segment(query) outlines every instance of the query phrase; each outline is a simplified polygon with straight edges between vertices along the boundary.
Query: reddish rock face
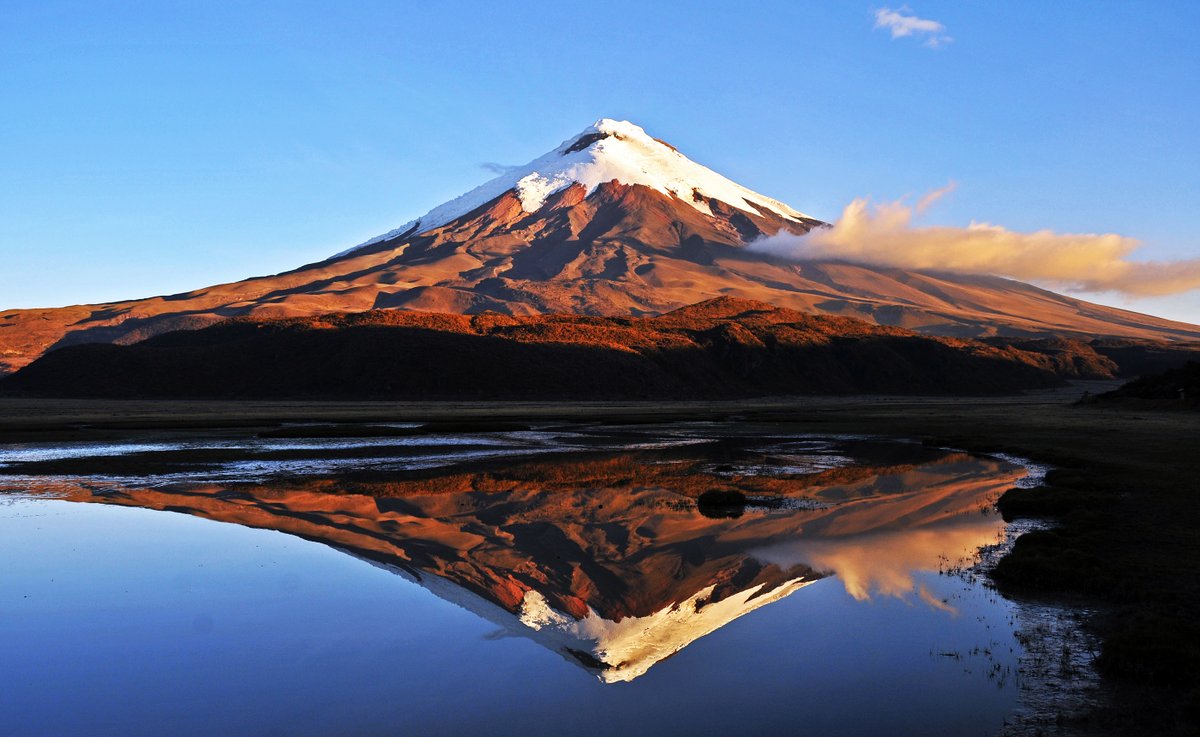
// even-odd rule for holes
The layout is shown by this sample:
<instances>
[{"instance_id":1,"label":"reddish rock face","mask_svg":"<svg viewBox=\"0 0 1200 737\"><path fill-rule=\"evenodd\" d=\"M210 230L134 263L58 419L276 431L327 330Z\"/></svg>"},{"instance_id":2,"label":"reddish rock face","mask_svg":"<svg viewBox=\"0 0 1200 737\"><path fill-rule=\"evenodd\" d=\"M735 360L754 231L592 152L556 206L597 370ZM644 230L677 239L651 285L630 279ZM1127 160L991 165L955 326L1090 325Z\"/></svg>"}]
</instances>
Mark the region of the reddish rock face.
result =
<instances>
[{"instance_id":1,"label":"reddish rock face","mask_svg":"<svg viewBox=\"0 0 1200 737\"><path fill-rule=\"evenodd\" d=\"M514 315L554 313L615 316L654 315L720 296L757 300L808 313L849 316L932 334L955 336L1023 335L1114 336L1162 340L1200 339L1200 328L1079 301L1007 279L917 273L831 262L786 263L744 249L746 241L785 228L798 233L822 225L816 220L788 220L769 210L743 211L713 199L704 200L711 215L655 189L612 181L587 194L580 184L556 192L534 213L526 212L510 191L461 217L425 232L399 235L345 255L279 274L169 296L99 305L0 312L0 372L13 372L54 347L91 342L132 343L170 330L198 328L236 315L265 319L384 308L469 314L491 311Z\"/></svg>"}]
</instances>

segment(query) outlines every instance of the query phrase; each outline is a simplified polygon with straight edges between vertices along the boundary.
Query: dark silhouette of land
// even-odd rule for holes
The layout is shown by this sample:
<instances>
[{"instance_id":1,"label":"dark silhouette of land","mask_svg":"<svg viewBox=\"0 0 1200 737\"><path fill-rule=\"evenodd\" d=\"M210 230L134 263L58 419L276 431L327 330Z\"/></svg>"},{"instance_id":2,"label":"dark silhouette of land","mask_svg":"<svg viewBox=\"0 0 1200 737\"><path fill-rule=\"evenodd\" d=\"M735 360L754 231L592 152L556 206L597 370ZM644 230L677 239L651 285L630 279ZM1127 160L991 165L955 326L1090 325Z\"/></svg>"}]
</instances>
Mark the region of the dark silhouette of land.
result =
<instances>
[{"instance_id":1,"label":"dark silhouette of land","mask_svg":"<svg viewBox=\"0 0 1200 737\"><path fill-rule=\"evenodd\" d=\"M383 310L264 321L237 319L199 330L170 332L132 345L88 344L56 349L0 383L0 392L40 396L112 397L361 398L472 400L518 399L551 400L731 398L791 394L865 394L988 395L1061 385L1066 378L1109 379L1122 372L1119 363L1087 343L1063 339L976 340L928 336L850 318L812 315L747 300L719 298L654 317L601 317L559 314L517 317L496 314L468 315ZM1163 349L1159 364L1195 353L1181 346ZM1126 351L1123 360L1146 354Z\"/></svg>"}]
</instances>

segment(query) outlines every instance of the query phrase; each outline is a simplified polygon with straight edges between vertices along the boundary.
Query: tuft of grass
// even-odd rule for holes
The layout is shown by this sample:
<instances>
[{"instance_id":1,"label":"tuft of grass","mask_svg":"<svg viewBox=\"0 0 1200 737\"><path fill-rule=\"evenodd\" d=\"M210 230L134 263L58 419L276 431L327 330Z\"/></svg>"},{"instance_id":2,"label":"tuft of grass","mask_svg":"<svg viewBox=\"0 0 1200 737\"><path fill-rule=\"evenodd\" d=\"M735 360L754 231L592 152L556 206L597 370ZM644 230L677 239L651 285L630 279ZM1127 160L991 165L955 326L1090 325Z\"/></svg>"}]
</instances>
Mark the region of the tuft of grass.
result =
<instances>
[{"instance_id":1,"label":"tuft of grass","mask_svg":"<svg viewBox=\"0 0 1200 737\"><path fill-rule=\"evenodd\" d=\"M704 516L712 518L734 518L739 517L744 513L744 509L747 502L747 497L741 491L724 489L711 489L700 494L697 500L698 509Z\"/></svg>"},{"instance_id":2,"label":"tuft of grass","mask_svg":"<svg viewBox=\"0 0 1200 737\"><path fill-rule=\"evenodd\" d=\"M1057 592L1066 591L1089 594L1103 594L1111 580L1110 565L1098 551L1100 540L1087 533L1080 534L1074 529L1055 528L1048 530L1036 530L1017 537L1011 552L998 562L992 576L1005 591L1028 590L1043 592Z\"/></svg>"},{"instance_id":3,"label":"tuft of grass","mask_svg":"<svg viewBox=\"0 0 1200 737\"><path fill-rule=\"evenodd\" d=\"M997 502L997 507L1006 523L1023 518L1060 518L1087 507L1089 501L1097 501L1095 494L1075 489L1051 486L1043 486L1034 488L1012 488L1005 492Z\"/></svg>"}]
</instances>

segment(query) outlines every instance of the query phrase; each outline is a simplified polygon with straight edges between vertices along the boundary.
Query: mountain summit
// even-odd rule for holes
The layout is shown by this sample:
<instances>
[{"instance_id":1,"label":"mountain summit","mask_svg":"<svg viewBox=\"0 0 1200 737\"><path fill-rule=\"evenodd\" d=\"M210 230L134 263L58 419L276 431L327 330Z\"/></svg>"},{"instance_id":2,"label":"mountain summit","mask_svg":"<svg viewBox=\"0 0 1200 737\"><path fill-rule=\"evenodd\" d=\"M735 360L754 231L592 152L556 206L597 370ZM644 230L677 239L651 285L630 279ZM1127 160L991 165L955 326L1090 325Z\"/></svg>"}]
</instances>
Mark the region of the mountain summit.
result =
<instances>
[{"instance_id":1,"label":"mountain summit","mask_svg":"<svg viewBox=\"0 0 1200 737\"><path fill-rule=\"evenodd\" d=\"M668 143L654 138L634 123L604 118L566 141L552 151L520 167L514 167L465 194L435 208L421 217L337 255L342 256L383 241L414 234L444 225L509 192L514 192L524 212L535 213L543 207L550 196L572 185L583 185L585 198L603 184L614 181L629 185L640 185L681 200L704 214L713 215L710 199L750 214L759 215L767 211L808 229L816 220L778 201L752 191L690 160Z\"/></svg>"},{"instance_id":2,"label":"mountain summit","mask_svg":"<svg viewBox=\"0 0 1200 737\"><path fill-rule=\"evenodd\" d=\"M54 347L91 342L131 343L171 330L201 327L234 316L268 319L376 309L399 309L468 314L490 311L514 315L557 313L617 316L653 315L719 297L755 300L810 313L848 316L936 335L975 337L999 335L1139 338L1163 340L1200 339L1200 327L1093 304L1004 278L909 271L831 261L787 262L743 248L750 241L785 230L799 234L824 225L819 220L737 184L688 158L632 123L603 119L523 167L516 167L399 228L322 261L282 273L168 296L98 305L0 312L0 373L15 371Z\"/></svg>"}]
</instances>

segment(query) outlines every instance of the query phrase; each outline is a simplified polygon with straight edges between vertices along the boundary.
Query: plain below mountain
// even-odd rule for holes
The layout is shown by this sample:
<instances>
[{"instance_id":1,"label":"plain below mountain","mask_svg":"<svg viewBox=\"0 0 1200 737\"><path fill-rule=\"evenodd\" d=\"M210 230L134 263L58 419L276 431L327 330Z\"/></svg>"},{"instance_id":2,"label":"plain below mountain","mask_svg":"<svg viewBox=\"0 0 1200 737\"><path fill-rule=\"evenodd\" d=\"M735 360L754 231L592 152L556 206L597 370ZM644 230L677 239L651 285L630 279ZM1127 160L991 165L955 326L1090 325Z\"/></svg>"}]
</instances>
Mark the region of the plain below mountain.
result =
<instances>
[{"instance_id":1,"label":"plain below mountain","mask_svg":"<svg viewBox=\"0 0 1200 737\"><path fill-rule=\"evenodd\" d=\"M931 337L849 318L810 315L757 302L722 298L649 318L560 315L520 316L378 311L270 321L238 319L196 331L171 332L130 346L90 344L54 350L0 384L5 393L50 396L138 397L377 397L415 399L578 399L735 397L792 394L996 394L1057 385L1063 382L1047 355L965 339Z\"/></svg>"}]
</instances>

